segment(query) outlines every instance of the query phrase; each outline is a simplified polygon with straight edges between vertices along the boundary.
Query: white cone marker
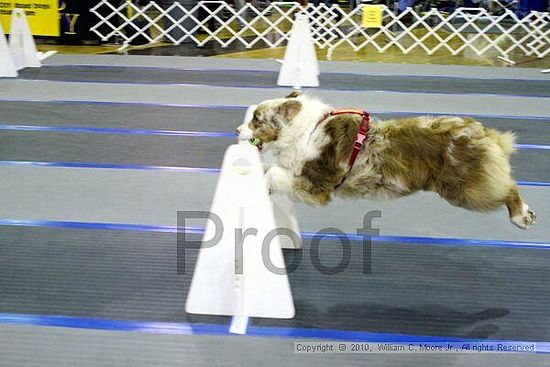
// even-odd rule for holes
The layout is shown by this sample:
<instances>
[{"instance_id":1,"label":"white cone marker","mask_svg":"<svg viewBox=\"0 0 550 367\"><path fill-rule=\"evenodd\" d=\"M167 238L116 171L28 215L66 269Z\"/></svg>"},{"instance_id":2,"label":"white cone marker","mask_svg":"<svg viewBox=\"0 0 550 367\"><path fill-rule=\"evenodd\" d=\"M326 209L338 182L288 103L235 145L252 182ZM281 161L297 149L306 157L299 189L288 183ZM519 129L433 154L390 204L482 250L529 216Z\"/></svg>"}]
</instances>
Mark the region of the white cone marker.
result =
<instances>
[{"instance_id":1,"label":"white cone marker","mask_svg":"<svg viewBox=\"0 0 550 367\"><path fill-rule=\"evenodd\" d=\"M11 53L15 65L16 71L27 67L40 67L41 63L38 57L38 53L36 47L24 10L20 9L14 9L12 12L10 36L9 38L9 42Z\"/></svg>"},{"instance_id":2,"label":"white cone marker","mask_svg":"<svg viewBox=\"0 0 550 367\"><path fill-rule=\"evenodd\" d=\"M18 77L17 69L15 67L9 46L4 33L1 23L0 24L0 77Z\"/></svg>"},{"instance_id":3,"label":"white cone marker","mask_svg":"<svg viewBox=\"0 0 550 367\"><path fill-rule=\"evenodd\" d=\"M297 90L303 87L319 87L319 68L310 26L307 15L303 14L298 14L291 30L290 38L286 47L284 59L279 75L277 85L282 86L290 86Z\"/></svg>"}]
</instances>

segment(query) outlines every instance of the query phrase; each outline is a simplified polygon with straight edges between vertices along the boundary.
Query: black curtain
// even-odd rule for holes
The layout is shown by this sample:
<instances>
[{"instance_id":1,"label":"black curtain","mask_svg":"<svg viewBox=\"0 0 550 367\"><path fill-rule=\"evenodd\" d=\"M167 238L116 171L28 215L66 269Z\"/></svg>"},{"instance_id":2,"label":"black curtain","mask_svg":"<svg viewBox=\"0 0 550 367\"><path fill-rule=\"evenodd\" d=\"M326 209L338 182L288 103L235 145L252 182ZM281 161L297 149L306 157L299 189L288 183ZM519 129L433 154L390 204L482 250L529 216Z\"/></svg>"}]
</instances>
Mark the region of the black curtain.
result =
<instances>
[{"instance_id":1,"label":"black curtain","mask_svg":"<svg viewBox=\"0 0 550 367\"><path fill-rule=\"evenodd\" d=\"M97 4L99 0L59 0L60 16L60 36L63 41L68 42L72 41L78 43L79 41L96 39L99 38L88 30L96 23L98 19L90 13L90 8Z\"/></svg>"}]
</instances>

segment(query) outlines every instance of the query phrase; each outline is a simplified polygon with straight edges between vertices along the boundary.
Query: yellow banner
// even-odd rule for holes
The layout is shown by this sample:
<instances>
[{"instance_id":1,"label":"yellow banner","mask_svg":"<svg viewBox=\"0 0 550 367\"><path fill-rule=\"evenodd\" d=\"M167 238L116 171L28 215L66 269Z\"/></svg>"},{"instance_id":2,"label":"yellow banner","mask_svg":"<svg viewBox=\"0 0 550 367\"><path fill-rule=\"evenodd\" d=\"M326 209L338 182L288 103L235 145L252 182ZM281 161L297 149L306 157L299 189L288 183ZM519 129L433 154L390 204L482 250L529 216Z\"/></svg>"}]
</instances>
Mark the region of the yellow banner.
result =
<instances>
[{"instance_id":1,"label":"yellow banner","mask_svg":"<svg viewBox=\"0 0 550 367\"><path fill-rule=\"evenodd\" d=\"M11 13L14 8L19 8L24 9L32 34L39 36L59 36L60 32L58 6L58 0L17 0L13 1L9 0L0 0L0 21L2 25L5 33L10 33Z\"/></svg>"},{"instance_id":2,"label":"yellow banner","mask_svg":"<svg viewBox=\"0 0 550 367\"><path fill-rule=\"evenodd\" d=\"M367 28L382 28L383 10L383 5L363 5L362 23L362 27Z\"/></svg>"}]
</instances>

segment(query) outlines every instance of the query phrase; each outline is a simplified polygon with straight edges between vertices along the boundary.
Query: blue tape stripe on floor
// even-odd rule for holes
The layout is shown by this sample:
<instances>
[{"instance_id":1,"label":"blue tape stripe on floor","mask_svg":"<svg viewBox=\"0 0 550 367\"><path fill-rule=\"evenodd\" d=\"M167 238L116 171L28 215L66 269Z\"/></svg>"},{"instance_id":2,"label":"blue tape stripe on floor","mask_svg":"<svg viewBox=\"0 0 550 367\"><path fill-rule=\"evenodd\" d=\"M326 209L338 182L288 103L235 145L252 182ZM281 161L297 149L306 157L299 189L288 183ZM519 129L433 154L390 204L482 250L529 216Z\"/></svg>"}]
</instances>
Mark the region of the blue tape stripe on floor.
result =
<instances>
[{"instance_id":1,"label":"blue tape stripe on floor","mask_svg":"<svg viewBox=\"0 0 550 367\"><path fill-rule=\"evenodd\" d=\"M546 187L550 187L550 182L544 182L526 181L516 181L517 184L521 186L531 186Z\"/></svg>"},{"instance_id":2,"label":"blue tape stripe on floor","mask_svg":"<svg viewBox=\"0 0 550 367\"><path fill-rule=\"evenodd\" d=\"M441 246L486 246L511 248L550 249L550 243L501 240L468 239L456 238L425 237L407 236L383 236L371 236L370 241L374 243L399 244L434 245ZM135 224L92 222L60 221L32 220L6 219L0 219L0 226L46 227L76 229L103 230L135 231L169 233L178 233L178 227L174 226L143 225ZM330 240L338 240L361 241L368 239L363 236L350 233L326 233L319 235L314 232L302 232L301 236L306 239L323 238ZM204 228L196 227L179 227L180 233L200 235L204 235Z\"/></svg>"},{"instance_id":3,"label":"blue tape stripe on floor","mask_svg":"<svg viewBox=\"0 0 550 367\"><path fill-rule=\"evenodd\" d=\"M117 101L80 100L58 100L36 99L5 98L4 98L0 98L0 102L23 102L40 103L63 104L81 104L102 105L125 106L159 107L189 108L224 110L230 109L237 110L246 110L249 106L235 105L213 105L191 104L168 103L150 102Z\"/></svg>"},{"instance_id":4,"label":"blue tape stripe on floor","mask_svg":"<svg viewBox=\"0 0 550 367\"><path fill-rule=\"evenodd\" d=\"M164 107L183 108L213 109L218 110L223 110L227 109L236 110L245 110L249 107L246 105L215 105L166 103L148 102L112 101L84 100L59 100L35 99L5 98L0 98L0 102L24 102L41 103L64 104L88 104L122 106ZM370 114L388 114L400 116L420 116L424 115L437 116L441 116L458 115L468 117L507 119L518 119L531 120L550 121L550 116L536 116L514 115L490 114L477 114L449 112L441 112L437 113L430 111L419 112L417 111L395 111L375 110L369 109Z\"/></svg>"},{"instance_id":5,"label":"blue tape stripe on floor","mask_svg":"<svg viewBox=\"0 0 550 367\"><path fill-rule=\"evenodd\" d=\"M134 170L172 171L206 173L219 173L220 169L216 168L185 167L181 166L149 166L125 164L93 163L71 162L48 162L26 161L0 161L0 166L23 166L46 167L73 168L109 169Z\"/></svg>"},{"instance_id":6,"label":"blue tape stripe on floor","mask_svg":"<svg viewBox=\"0 0 550 367\"><path fill-rule=\"evenodd\" d=\"M0 226L12 226L35 227L50 227L57 228L80 229L105 230L130 231L154 232L167 233L177 233L178 228L174 226L142 225L136 224L115 223L95 222L56 221L36 220L24 220L0 219ZM185 227L185 233L192 234L204 234L204 228Z\"/></svg>"},{"instance_id":7,"label":"blue tape stripe on floor","mask_svg":"<svg viewBox=\"0 0 550 367\"><path fill-rule=\"evenodd\" d=\"M515 144L515 147L519 149L535 149L546 150L550 150L550 145L545 145L527 144Z\"/></svg>"},{"instance_id":8,"label":"blue tape stripe on floor","mask_svg":"<svg viewBox=\"0 0 550 367\"><path fill-rule=\"evenodd\" d=\"M199 324L195 325L186 323L150 322L100 319L64 316L29 315L5 313L0 313L0 323L5 324L22 325L48 326L103 330L129 331L147 333L174 334L190 335L193 334L228 334L228 327L224 325L217 325Z\"/></svg>"},{"instance_id":9,"label":"blue tape stripe on floor","mask_svg":"<svg viewBox=\"0 0 550 367\"><path fill-rule=\"evenodd\" d=\"M32 131L55 132L93 133L102 134L118 134L141 135L157 135L176 136L199 137L230 138L235 137L235 133L229 132L214 132L192 131L170 130L156 130L134 129L100 128L80 126L54 126L26 125L0 124L0 130L19 131ZM535 149L550 150L550 145L516 144L516 147L520 149Z\"/></svg>"},{"instance_id":10,"label":"blue tape stripe on floor","mask_svg":"<svg viewBox=\"0 0 550 367\"><path fill-rule=\"evenodd\" d=\"M145 135L166 136L175 136L198 137L227 138L235 138L235 132L214 132L192 131L170 130L156 130L134 129L103 128L99 128L82 126L48 126L24 125L0 124L0 130L21 131L61 132L82 133L109 134Z\"/></svg>"},{"instance_id":11,"label":"blue tape stripe on floor","mask_svg":"<svg viewBox=\"0 0 550 367\"><path fill-rule=\"evenodd\" d=\"M0 161L0 166L23 166L46 167L71 168L109 169L136 170L170 171L174 171L204 173L219 173L221 169L217 168L191 167L175 166L150 166L126 164L91 163L73 162L51 162L29 161ZM517 181L517 184L521 186L529 186L550 187L550 182Z\"/></svg>"},{"instance_id":12,"label":"blue tape stripe on floor","mask_svg":"<svg viewBox=\"0 0 550 367\"><path fill-rule=\"evenodd\" d=\"M0 324L17 325L26 325L46 327L58 327L82 329L120 331L159 334L188 335L210 335L235 336L235 334L229 334L229 325L158 322L119 320L66 316L32 315L24 314L0 313ZM332 340L382 343L428 343L439 342L462 343L497 343L505 345L514 344L535 344L536 353L550 353L550 343L546 342L519 341L515 340L475 339L456 337L398 334L361 331L348 331L342 330L282 327L250 326L246 335L271 338Z\"/></svg>"},{"instance_id":13,"label":"blue tape stripe on floor","mask_svg":"<svg viewBox=\"0 0 550 367\"><path fill-rule=\"evenodd\" d=\"M370 238L371 242L378 243L416 244L423 245L454 246L489 246L496 247L519 248L527 248L550 249L550 243L501 240L464 239L460 238L428 237L411 236L373 236ZM327 238L335 240L340 239L354 241L363 241L365 237L354 234L339 234L335 233L326 235L322 234L323 238ZM304 232L300 234L305 238L321 237L322 236L312 232Z\"/></svg>"},{"instance_id":14,"label":"blue tape stripe on floor","mask_svg":"<svg viewBox=\"0 0 550 367\"><path fill-rule=\"evenodd\" d=\"M0 124L0 130L13 131L28 131L51 132L87 133L104 134L142 135L159 136L173 136L196 137L223 138L235 138L235 132L215 132L193 131L171 130L156 130L134 129L100 128L81 126L53 126L31 125ZM522 144L516 144L515 147L519 149L529 149L550 150L550 145Z\"/></svg>"},{"instance_id":15,"label":"blue tape stripe on floor","mask_svg":"<svg viewBox=\"0 0 550 367\"><path fill-rule=\"evenodd\" d=\"M412 111L398 111L376 110L368 110L373 115L377 114L381 115L410 116L457 116L477 118L479 119L488 118L508 120L513 120L517 119L539 121L550 122L550 116L534 116L514 115L492 114L459 113L453 112L441 112L437 113L429 111L422 112Z\"/></svg>"}]
</instances>

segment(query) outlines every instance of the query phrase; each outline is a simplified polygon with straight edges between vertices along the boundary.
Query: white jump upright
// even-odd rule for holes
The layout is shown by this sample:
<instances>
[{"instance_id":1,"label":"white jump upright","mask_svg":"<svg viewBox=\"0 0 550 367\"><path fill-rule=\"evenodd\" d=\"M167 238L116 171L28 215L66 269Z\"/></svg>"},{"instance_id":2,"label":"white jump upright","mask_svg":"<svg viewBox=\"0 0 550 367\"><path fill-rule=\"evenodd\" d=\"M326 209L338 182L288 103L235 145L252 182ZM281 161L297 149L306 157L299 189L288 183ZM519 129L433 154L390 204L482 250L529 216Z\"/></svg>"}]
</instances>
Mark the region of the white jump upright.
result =
<instances>
[{"instance_id":1,"label":"white jump upright","mask_svg":"<svg viewBox=\"0 0 550 367\"><path fill-rule=\"evenodd\" d=\"M285 50L285 55L278 78L277 85L282 86L289 86L299 90L302 87L319 87L319 67L309 21L307 15L303 14L298 14L292 27L289 40Z\"/></svg>"},{"instance_id":2,"label":"white jump upright","mask_svg":"<svg viewBox=\"0 0 550 367\"><path fill-rule=\"evenodd\" d=\"M9 41L11 53L16 70L19 70L28 67L40 67L41 65L36 47L24 10L20 9L14 9L12 12L11 23L11 27Z\"/></svg>"},{"instance_id":3,"label":"white jump upright","mask_svg":"<svg viewBox=\"0 0 550 367\"><path fill-rule=\"evenodd\" d=\"M280 244L283 249L301 249L303 245L300 235L300 230L296 215L294 203L287 195L277 193L270 196L272 202L274 215L277 228L283 229L285 231L291 231L297 235L293 238L283 234L280 238ZM257 105L250 105L247 109L244 120L245 123L251 120ZM239 140L239 143L249 145L249 142L245 140Z\"/></svg>"},{"instance_id":4,"label":"white jump upright","mask_svg":"<svg viewBox=\"0 0 550 367\"><path fill-rule=\"evenodd\" d=\"M230 332L245 334L248 317L287 318L294 318L295 310L280 243L280 236L276 236L267 243L266 237L275 230L276 226L272 203L269 196L262 163L258 149L252 145L236 144L229 147L226 151L211 208L211 212L217 215L223 224L223 233L219 242L213 246L205 246L206 242L214 237L216 230L216 224L209 220L207 224L186 304L186 312L196 314L225 315L234 316Z\"/></svg>"},{"instance_id":5,"label":"white jump upright","mask_svg":"<svg viewBox=\"0 0 550 367\"><path fill-rule=\"evenodd\" d=\"M6 39L1 23L0 24L0 77L18 77L17 69L15 67L9 46Z\"/></svg>"},{"instance_id":6,"label":"white jump upright","mask_svg":"<svg viewBox=\"0 0 550 367\"><path fill-rule=\"evenodd\" d=\"M285 235L280 236L280 244L282 249L302 249L303 244L300 235L300 230L295 210L294 203L287 195L277 193L270 195L272 203L277 228L292 232L297 235L293 238Z\"/></svg>"}]
</instances>

